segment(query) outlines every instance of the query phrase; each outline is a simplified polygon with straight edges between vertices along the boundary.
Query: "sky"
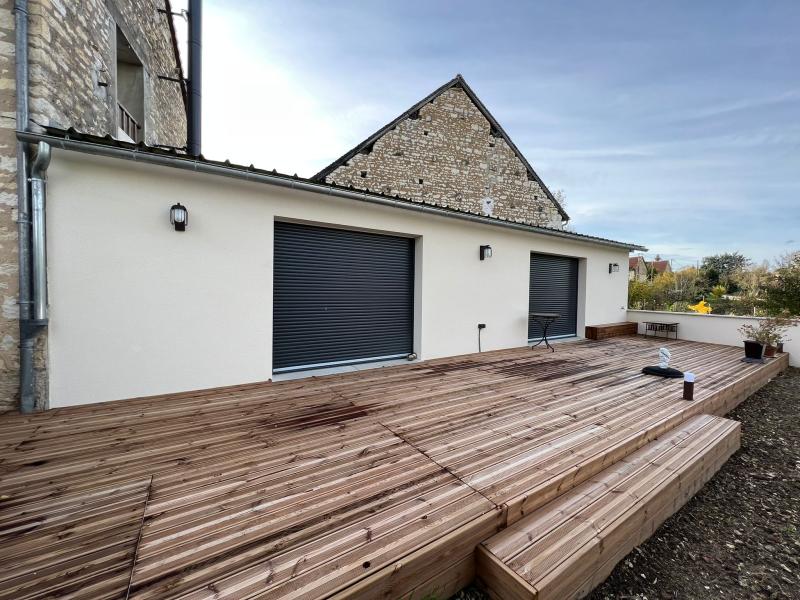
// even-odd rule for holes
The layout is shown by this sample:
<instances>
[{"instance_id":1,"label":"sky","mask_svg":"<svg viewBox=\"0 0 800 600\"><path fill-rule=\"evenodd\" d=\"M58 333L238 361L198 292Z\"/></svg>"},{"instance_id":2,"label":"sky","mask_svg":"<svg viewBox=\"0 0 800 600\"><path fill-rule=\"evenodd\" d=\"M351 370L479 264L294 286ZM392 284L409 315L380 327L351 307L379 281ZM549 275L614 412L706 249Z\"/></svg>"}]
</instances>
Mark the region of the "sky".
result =
<instances>
[{"instance_id":1,"label":"sky","mask_svg":"<svg viewBox=\"0 0 800 600\"><path fill-rule=\"evenodd\" d=\"M208 156L309 177L460 72L551 189L565 191L572 227L578 232L642 244L678 267L695 264L707 255L738 251L759 263L800 247L800 0L770 0L509 2L503 1L294 1L205 0L203 52L203 154ZM186 0L173 0L175 10L186 6Z\"/></svg>"}]
</instances>

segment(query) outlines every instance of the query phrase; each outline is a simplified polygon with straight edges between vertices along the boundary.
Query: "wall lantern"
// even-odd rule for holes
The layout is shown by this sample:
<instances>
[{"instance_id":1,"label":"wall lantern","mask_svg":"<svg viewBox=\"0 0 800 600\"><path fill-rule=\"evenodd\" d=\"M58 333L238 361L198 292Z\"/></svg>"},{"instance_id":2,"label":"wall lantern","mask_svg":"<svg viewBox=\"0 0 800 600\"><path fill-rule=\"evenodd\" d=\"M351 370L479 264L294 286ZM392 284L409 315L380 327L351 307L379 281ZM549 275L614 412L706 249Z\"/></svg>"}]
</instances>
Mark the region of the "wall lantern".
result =
<instances>
[{"instance_id":1,"label":"wall lantern","mask_svg":"<svg viewBox=\"0 0 800 600\"><path fill-rule=\"evenodd\" d=\"M608 269L609 274L617 272L619 272L619 264L617 263L609 263Z\"/></svg>"},{"instance_id":2,"label":"wall lantern","mask_svg":"<svg viewBox=\"0 0 800 600\"><path fill-rule=\"evenodd\" d=\"M176 231L185 231L186 227L188 224L188 210L184 206L178 203L171 207L170 212L170 221Z\"/></svg>"},{"instance_id":3,"label":"wall lantern","mask_svg":"<svg viewBox=\"0 0 800 600\"><path fill-rule=\"evenodd\" d=\"M480 260L484 260L492 257L492 249L490 245L481 245L480 248Z\"/></svg>"}]
</instances>

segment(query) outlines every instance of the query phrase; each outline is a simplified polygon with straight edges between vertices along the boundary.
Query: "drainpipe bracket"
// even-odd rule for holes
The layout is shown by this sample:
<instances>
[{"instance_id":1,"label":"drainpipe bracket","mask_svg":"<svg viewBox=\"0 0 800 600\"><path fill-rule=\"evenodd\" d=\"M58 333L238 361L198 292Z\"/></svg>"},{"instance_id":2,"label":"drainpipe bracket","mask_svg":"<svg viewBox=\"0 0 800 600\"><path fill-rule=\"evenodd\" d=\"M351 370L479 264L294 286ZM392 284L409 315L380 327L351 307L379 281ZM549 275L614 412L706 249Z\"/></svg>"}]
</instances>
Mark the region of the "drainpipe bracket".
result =
<instances>
[{"instance_id":1,"label":"drainpipe bracket","mask_svg":"<svg viewBox=\"0 0 800 600\"><path fill-rule=\"evenodd\" d=\"M26 320L21 320L20 325L21 329L28 335L34 335L43 329L47 327L49 323L48 319L30 319Z\"/></svg>"}]
</instances>

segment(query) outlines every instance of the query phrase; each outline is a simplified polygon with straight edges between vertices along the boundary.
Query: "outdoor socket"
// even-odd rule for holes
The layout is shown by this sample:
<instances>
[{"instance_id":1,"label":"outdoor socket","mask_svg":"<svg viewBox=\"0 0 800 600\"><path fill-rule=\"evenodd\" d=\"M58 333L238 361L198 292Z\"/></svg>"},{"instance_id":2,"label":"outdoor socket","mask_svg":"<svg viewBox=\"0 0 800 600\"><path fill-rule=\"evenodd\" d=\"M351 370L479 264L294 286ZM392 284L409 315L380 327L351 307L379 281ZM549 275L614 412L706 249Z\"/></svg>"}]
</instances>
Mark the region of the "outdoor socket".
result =
<instances>
[{"instance_id":1,"label":"outdoor socket","mask_svg":"<svg viewBox=\"0 0 800 600\"><path fill-rule=\"evenodd\" d=\"M694 391L695 375L690 372L685 372L684 376L684 380L683 399L690 401L694 399Z\"/></svg>"}]
</instances>

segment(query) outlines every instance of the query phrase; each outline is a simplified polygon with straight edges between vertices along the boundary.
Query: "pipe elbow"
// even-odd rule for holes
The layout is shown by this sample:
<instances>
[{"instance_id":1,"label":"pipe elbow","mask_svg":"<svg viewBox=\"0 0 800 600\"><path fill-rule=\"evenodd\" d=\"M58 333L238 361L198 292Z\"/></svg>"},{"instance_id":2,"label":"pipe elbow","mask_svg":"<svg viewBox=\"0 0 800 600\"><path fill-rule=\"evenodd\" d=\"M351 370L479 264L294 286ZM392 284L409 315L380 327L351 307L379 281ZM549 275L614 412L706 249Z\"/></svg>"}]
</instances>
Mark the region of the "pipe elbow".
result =
<instances>
[{"instance_id":1,"label":"pipe elbow","mask_svg":"<svg viewBox=\"0 0 800 600\"><path fill-rule=\"evenodd\" d=\"M47 170L51 160L51 147L49 143L39 141L37 145L35 158L33 160L31 166L31 178L38 179L45 179Z\"/></svg>"}]
</instances>

